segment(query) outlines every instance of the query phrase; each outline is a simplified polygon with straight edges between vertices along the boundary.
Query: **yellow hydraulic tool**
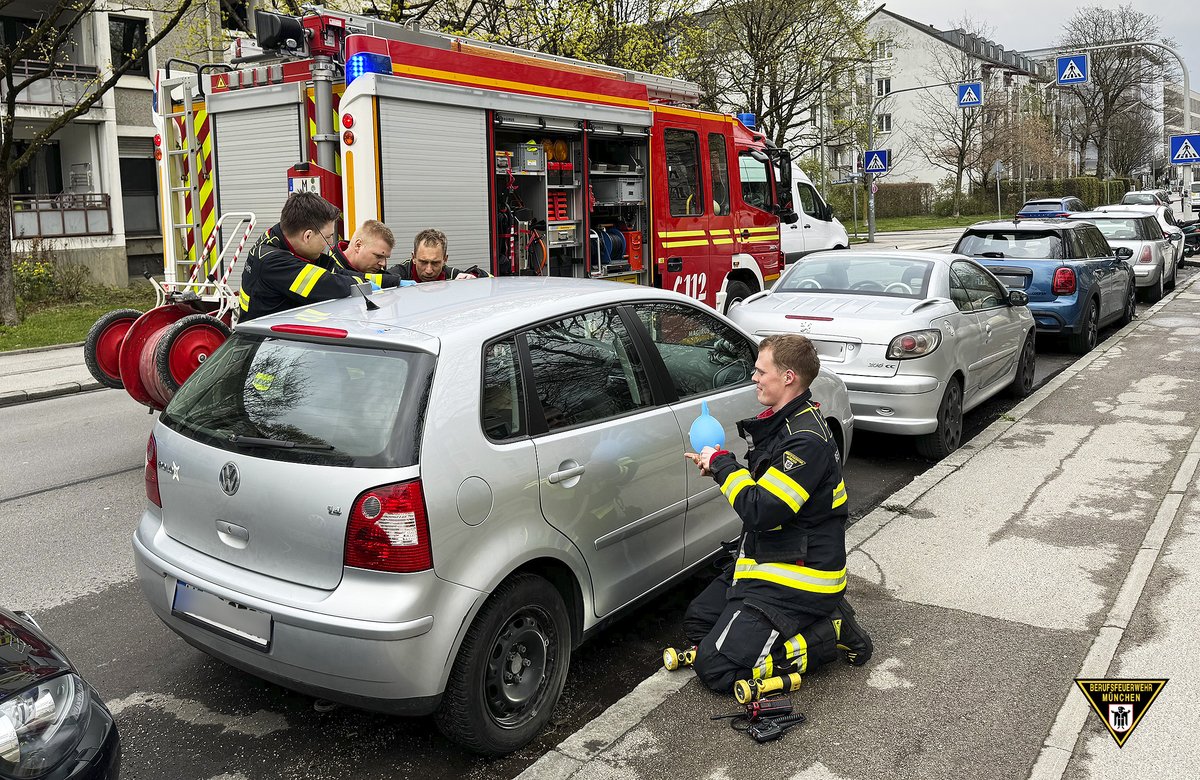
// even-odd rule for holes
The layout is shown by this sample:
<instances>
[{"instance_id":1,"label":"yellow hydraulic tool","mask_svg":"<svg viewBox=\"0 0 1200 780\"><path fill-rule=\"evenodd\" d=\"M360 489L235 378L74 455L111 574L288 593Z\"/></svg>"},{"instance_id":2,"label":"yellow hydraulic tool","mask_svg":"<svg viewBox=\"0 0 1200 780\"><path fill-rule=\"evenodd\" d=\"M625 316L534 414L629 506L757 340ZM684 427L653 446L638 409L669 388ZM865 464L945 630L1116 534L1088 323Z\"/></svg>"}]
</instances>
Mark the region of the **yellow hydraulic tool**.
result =
<instances>
[{"instance_id":1,"label":"yellow hydraulic tool","mask_svg":"<svg viewBox=\"0 0 1200 780\"><path fill-rule=\"evenodd\" d=\"M663 652L663 664L665 669L669 671L674 671L681 668L692 666L695 661L697 650L696 645L682 650L678 650L674 648L666 648Z\"/></svg>"},{"instance_id":2,"label":"yellow hydraulic tool","mask_svg":"<svg viewBox=\"0 0 1200 780\"><path fill-rule=\"evenodd\" d=\"M735 683L734 694L737 701L742 704L756 701L768 695L779 692L788 693L797 691L801 684L801 674L792 672L786 675L770 677L762 679L740 680Z\"/></svg>"}]
</instances>

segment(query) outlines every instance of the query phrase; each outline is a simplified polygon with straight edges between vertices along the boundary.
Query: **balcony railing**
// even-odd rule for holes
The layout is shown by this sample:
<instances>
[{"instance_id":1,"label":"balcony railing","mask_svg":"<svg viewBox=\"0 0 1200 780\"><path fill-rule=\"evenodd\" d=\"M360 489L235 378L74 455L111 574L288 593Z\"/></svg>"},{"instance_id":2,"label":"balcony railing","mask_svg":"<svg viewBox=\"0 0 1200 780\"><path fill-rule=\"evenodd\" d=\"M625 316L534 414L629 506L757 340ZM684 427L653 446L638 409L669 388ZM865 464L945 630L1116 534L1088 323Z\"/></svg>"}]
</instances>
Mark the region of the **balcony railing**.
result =
<instances>
[{"instance_id":1,"label":"balcony railing","mask_svg":"<svg viewBox=\"0 0 1200 780\"><path fill-rule=\"evenodd\" d=\"M73 64L63 64L53 68L48 76L33 83L16 97L19 104L67 107L77 104L93 90L97 83L98 69L92 66ZM13 81L19 83L29 76L40 72L48 66L45 61L22 60L13 67ZM0 100L6 95L7 87L0 82Z\"/></svg>"},{"instance_id":2,"label":"balcony railing","mask_svg":"<svg viewBox=\"0 0 1200 780\"><path fill-rule=\"evenodd\" d=\"M58 195L20 195L12 197L12 216L13 238L95 236L112 234L110 203L109 195L101 193L77 194L65 193Z\"/></svg>"}]
</instances>

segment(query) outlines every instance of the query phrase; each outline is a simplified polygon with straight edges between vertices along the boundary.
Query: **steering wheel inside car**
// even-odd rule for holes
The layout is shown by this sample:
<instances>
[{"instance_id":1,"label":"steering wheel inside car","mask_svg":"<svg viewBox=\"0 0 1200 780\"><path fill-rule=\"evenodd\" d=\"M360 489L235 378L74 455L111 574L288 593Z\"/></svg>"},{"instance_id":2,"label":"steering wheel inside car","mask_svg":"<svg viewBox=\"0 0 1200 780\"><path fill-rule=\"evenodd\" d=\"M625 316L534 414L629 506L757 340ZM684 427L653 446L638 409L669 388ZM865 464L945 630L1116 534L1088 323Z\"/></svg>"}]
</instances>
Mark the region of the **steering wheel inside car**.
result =
<instances>
[{"instance_id":1,"label":"steering wheel inside car","mask_svg":"<svg viewBox=\"0 0 1200 780\"><path fill-rule=\"evenodd\" d=\"M880 283L870 280L865 280L851 285L850 290L876 291L883 292L885 288Z\"/></svg>"},{"instance_id":2,"label":"steering wheel inside car","mask_svg":"<svg viewBox=\"0 0 1200 780\"><path fill-rule=\"evenodd\" d=\"M904 283L899 282L895 282L888 285L884 290L884 292L893 293L893 292L905 295L912 295L912 290L910 286Z\"/></svg>"},{"instance_id":3,"label":"steering wheel inside car","mask_svg":"<svg viewBox=\"0 0 1200 780\"><path fill-rule=\"evenodd\" d=\"M800 279L796 284L796 287L800 289L822 289L822 285L817 280L810 278Z\"/></svg>"}]
</instances>

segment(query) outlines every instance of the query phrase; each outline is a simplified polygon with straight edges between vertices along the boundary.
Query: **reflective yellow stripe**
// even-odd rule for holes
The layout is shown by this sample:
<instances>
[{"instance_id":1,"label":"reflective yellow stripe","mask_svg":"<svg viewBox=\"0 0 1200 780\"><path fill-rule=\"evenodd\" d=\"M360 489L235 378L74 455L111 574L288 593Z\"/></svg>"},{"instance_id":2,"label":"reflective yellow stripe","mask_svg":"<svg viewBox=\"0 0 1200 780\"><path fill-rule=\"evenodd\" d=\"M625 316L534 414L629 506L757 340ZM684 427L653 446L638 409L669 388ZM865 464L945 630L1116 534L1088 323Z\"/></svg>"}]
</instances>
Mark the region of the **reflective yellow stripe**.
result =
<instances>
[{"instance_id":1,"label":"reflective yellow stripe","mask_svg":"<svg viewBox=\"0 0 1200 780\"><path fill-rule=\"evenodd\" d=\"M248 311L250 302L250 298L248 294L243 290L239 290L239 300L240 308L244 311Z\"/></svg>"},{"instance_id":2,"label":"reflective yellow stripe","mask_svg":"<svg viewBox=\"0 0 1200 780\"><path fill-rule=\"evenodd\" d=\"M714 245L721 245L730 244L734 243L734 239L730 238L721 238L715 237L711 239L711 240Z\"/></svg>"},{"instance_id":3,"label":"reflective yellow stripe","mask_svg":"<svg viewBox=\"0 0 1200 780\"><path fill-rule=\"evenodd\" d=\"M755 579L766 581L800 590L819 593L836 593L844 590L847 577L845 568L835 572L828 572L808 567L782 563L768 563L760 564L752 559L743 558L738 560L735 567L734 580Z\"/></svg>"},{"instance_id":4,"label":"reflective yellow stripe","mask_svg":"<svg viewBox=\"0 0 1200 780\"><path fill-rule=\"evenodd\" d=\"M804 488L781 471L771 466L757 484L767 490L789 506L793 512L798 512L802 504L809 499L809 494Z\"/></svg>"},{"instance_id":5,"label":"reflective yellow stripe","mask_svg":"<svg viewBox=\"0 0 1200 780\"><path fill-rule=\"evenodd\" d=\"M753 678L756 679L767 678L773 676L774 670L773 660L772 655L768 653L763 662L752 670Z\"/></svg>"},{"instance_id":6,"label":"reflective yellow stripe","mask_svg":"<svg viewBox=\"0 0 1200 780\"><path fill-rule=\"evenodd\" d=\"M309 278L316 269L316 266L306 265L296 276L289 289L293 292L301 294L301 290Z\"/></svg>"},{"instance_id":7,"label":"reflective yellow stripe","mask_svg":"<svg viewBox=\"0 0 1200 780\"><path fill-rule=\"evenodd\" d=\"M736 497L740 491L747 487L755 484L747 469L739 469L729 475L722 486L721 491L727 498L732 506Z\"/></svg>"},{"instance_id":8,"label":"reflective yellow stripe","mask_svg":"<svg viewBox=\"0 0 1200 780\"><path fill-rule=\"evenodd\" d=\"M794 661L796 666L796 672L802 674L806 672L807 668L807 644L802 634L798 634L785 642L786 657L788 661Z\"/></svg>"},{"instance_id":9,"label":"reflective yellow stripe","mask_svg":"<svg viewBox=\"0 0 1200 780\"><path fill-rule=\"evenodd\" d=\"M322 275L326 273L325 269L315 266L311 266L311 273L299 293L302 297L307 297L311 292Z\"/></svg>"},{"instance_id":10,"label":"reflective yellow stripe","mask_svg":"<svg viewBox=\"0 0 1200 780\"><path fill-rule=\"evenodd\" d=\"M677 237L706 236L706 230L685 230L683 231L664 231L659 234L664 238Z\"/></svg>"},{"instance_id":11,"label":"reflective yellow stripe","mask_svg":"<svg viewBox=\"0 0 1200 780\"><path fill-rule=\"evenodd\" d=\"M378 286L382 287L382 274L365 274L367 280L373 283Z\"/></svg>"},{"instance_id":12,"label":"reflective yellow stripe","mask_svg":"<svg viewBox=\"0 0 1200 780\"><path fill-rule=\"evenodd\" d=\"M743 228L743 230L753 233L778 233L778 227L768 226L760 226L758 227L751 227Z\"/></svg>"},{"instance_id":13,"label":"reflective yellow stripe","mask_svg":"<svg viewBox=\"0 0 1200 780\"><path fill-rule=\"evenodd\" d=\"M750 243L766 243L775 241L779 241L778 236L767 236L763 237L752 237L748 239L744 239L745 242Z\"/></svg>"},{"instance_id":14,"label":"reflective yellow stripe","mask_svg":"<svg viewBox=\"0 0 1200 780\"><path fill-rule=\"evenodd\" d=\"M847 495L844 484L844 481L838 483L838 486L834 489L832 507L835 508L845 503L847 499Z\"/></svg>"},{"instance_id":15,"label":"reflective yellow stripe","mask_svg":"<svg viewBox=\"0 0 1200 780\"><path fill-rule=\"evenodd\" d=\"M666 241L661 245L665 248L697 246L707 246L710 242L706 239L702 239L700 240L668 241Z\"/></svg>"}]
</instances>

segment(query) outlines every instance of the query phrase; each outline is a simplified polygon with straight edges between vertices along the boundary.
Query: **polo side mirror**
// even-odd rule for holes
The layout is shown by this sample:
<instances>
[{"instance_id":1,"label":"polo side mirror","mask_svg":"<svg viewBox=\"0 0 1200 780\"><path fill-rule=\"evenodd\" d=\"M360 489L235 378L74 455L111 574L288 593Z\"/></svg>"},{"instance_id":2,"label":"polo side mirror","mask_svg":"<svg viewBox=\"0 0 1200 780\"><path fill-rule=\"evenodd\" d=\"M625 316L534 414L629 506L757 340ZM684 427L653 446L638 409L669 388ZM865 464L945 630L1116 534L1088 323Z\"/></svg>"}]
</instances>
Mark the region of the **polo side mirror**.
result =
<instances>
[{"instance_id":1,"label":"polo side mirror","mask_svg":"<svg viewBox=\"0 0 1200 780\"><path fill-rule=\"evenodd\" d=\"M1010 290L1008 296L1008 301L1011 306L1024 306L1028 304L1029 300L1029 296L1024 291L1018 290Z\"/></svg>"},{"instance_id":2,"label":"polo side mirror","mask_svg":"<svg viewBox=\"0 0 1200 780\"><path fill-rule=\"evenodd\" d=\"M1119 247L1114 251L1117 258L1126 260L1132 258L1134 253L1132 249L1128 247Z\"/></svg>"}]
</instances>

